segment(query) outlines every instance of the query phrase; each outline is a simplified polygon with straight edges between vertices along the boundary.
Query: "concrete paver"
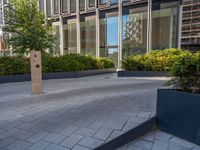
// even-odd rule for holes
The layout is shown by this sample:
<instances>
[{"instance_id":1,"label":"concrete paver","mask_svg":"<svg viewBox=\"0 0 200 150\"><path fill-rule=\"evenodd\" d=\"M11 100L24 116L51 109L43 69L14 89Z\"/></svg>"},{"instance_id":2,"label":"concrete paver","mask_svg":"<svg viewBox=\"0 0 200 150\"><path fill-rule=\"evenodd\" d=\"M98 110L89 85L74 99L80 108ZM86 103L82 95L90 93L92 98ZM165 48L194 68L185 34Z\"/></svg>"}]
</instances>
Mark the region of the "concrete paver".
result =
<instances>
[{"instance_id":1,"label":"concrete paver","mask_svg":"<svg viewBox=\"0 0 200 150\"><path fill-rule=\"evenodd\" d=\"M75 79L65 79L44 81L44 94L36 96L31 96L31 86L30 82L0 84L0 145L0 149L10 149L21 144L21 148L24 149L39 147L46 149L75 149L79 148L86 149L92 149L99 145L108 141L150 118L155 114L156 102L156 94L157 88L163 87L163 83L167 80L164 78L117 78L115 74L109 74Z\"/></svg>"}]
</instances>

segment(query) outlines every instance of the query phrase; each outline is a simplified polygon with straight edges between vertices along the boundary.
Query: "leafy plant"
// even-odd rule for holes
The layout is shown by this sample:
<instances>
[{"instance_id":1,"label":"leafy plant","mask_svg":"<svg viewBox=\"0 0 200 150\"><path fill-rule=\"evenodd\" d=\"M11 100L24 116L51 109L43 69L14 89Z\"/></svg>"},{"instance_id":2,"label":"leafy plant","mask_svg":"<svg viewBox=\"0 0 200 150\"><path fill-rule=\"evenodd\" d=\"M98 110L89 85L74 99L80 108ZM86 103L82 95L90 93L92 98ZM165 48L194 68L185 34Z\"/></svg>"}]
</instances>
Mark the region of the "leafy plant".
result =
<instances>
[{"instance_id":1,"label":"leafy plant","mask_svg":"<svg viewBox=\"0 0 200 150\"><path fill-rule=\"evenodd\" d=\"M5 25L1 28L5 34L9 34L7 41L14 51L17 54L21 55L28 54L30 51L35 50L43 51L48 48L52 48L54 44L54 38L50 33L52 32L53 28L45 23L45 17L43 13L38 9L38 0L12 0L12 3L8 3L4 10Z\"/></svg>"},{"instance_id":2,"label":"leafy plant","mask_svg":"<svg viewBox=\"0 0 200 150\"><path fill-rule=\"evenodd\" d=\"M200 53L194 53L196 54L191 54L183 55L175 61L173 65L172 64L171 72L173 76L172 80L170 80L169 84L174 85L175 89L179 89L185 92L200 93Z\"/></svg>"}]
</instances>

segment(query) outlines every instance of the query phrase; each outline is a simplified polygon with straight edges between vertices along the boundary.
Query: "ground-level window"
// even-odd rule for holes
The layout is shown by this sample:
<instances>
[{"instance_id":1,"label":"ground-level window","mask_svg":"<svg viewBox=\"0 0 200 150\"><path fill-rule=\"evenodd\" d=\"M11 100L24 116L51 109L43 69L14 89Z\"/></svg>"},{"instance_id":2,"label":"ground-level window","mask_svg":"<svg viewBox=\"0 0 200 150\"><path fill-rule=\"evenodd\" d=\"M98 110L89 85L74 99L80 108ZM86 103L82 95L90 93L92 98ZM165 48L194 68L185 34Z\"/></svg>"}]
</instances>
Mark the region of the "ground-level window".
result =
<instances>
[{"instance_id":1,"label":"ground-level window","mask_svg":"<svg viewBox=\"0 0 200 150\"><path fill-rule=\"evenodd\" d=\"M143 6L145 7L141 7L137 8L136 7L132 8L129 8L123 15L123 27L122 32L123 30L123 35L122 40L123 38L122 56L125 57L136 54L141 54L146 53L147 49L147 10L147 6Z\"/></svg>"},{"instance_id":2,"label":"ground-level window","mask_svg":"<svg viewBox=\"0 0 200 150\"><path fill-rule=\"evenodd\" d=\"M178 26L178 2L159 3L155 1L154 3L153 1L152 12L152 49L155 50L168 48L177 47L177 42L178 36L177 38Z\"/></svg>"},{"instance_id":3,"label":"ground-level window","mask_svg":"<svg viewBox=\"0 0 200 150\"><path fill-rule=\"evenodd\" d=\"M64 25L64 32L63 30L64 36L64 54L77 53L77 37L76 22L74 21L68 21L68 23Z\"/></svg>"},{"instance_id":4,"label":"ground-level window","mask_svg":"<svg viewBox=\"0 0 200 150\"><path fill-rule=\"evenodd\" d=\"M84 18L84 21L81 21L81 53L83 54L87 54L91 55L96 56L96 16L90 16L92 17L88 17Z\"/></svg>"}]
</instances>

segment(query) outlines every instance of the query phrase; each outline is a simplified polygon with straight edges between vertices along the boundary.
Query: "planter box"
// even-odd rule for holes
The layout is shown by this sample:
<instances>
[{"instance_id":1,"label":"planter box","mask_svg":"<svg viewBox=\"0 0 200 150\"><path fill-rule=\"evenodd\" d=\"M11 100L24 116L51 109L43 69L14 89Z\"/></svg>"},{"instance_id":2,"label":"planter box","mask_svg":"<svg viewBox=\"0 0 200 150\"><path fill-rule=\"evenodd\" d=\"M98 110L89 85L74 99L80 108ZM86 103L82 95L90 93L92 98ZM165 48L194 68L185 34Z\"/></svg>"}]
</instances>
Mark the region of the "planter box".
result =
<instances>
[{"instance_id":1,"label":"planter box","mask_svg":"<svg viewBox=\"0 0 200 150\"><path fill-rule=\"evenodd\" d=\"M157 110L158 124L158 128L159 128L164 131L179 137L197 144L200 144L200 94L197 94L185 93L174 90L167 90L161 89L163 90L158 90L157 101Z\"/></svg>"},{"instance_id":2,"label":"planter box","mask_svg":"<svg viewBox=\"0 0 200 150\"><path fill-rule=\"evenodd\" d=\"M118 71L118 77L170 77L170 76L169 72L161 71Z\"/></svg>"},{"instance_id":3,"label":"planter box","mask_svg":"<svg viewBox=\"0 0 200 150\"><path fill-rule=\"evenodd\" d=\"M80 71L64 72L48 73L43 73L42 76L43 80L54 79L72 78L78 78L88 76L97 75L101 74L112 73L116 72L116 70L112 68L108 69L104 69L94 70ZM21 75L12 75L0 77L0 83L5 83L18 82L31 81L31 75L29 74L23 74Z\"/></svg>"}]
</instances>

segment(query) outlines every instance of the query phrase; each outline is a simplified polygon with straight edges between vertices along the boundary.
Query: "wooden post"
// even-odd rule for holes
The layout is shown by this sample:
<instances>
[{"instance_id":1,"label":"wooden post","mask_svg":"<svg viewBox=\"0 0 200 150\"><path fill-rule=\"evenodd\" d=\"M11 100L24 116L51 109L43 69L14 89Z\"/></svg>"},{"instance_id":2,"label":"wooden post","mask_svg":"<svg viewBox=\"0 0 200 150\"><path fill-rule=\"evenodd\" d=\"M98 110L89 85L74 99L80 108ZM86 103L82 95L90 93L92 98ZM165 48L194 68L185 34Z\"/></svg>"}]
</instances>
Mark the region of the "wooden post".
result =
<instances>
[{"instance_id":1,"label":"wooden post","mask_svg":"<svg viewBox=\"0 0 200 150\"><path fill-rule=\"evenodd\" d=\"M32 51L31 54L31 72L32 88L32 93L33 95L38 94L42 94L43 89L42 82L42 71L41 56L41 52L39 51Z\"/></svg>"}]
</instances>

